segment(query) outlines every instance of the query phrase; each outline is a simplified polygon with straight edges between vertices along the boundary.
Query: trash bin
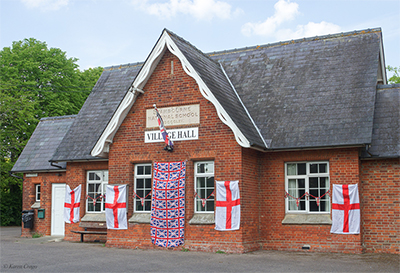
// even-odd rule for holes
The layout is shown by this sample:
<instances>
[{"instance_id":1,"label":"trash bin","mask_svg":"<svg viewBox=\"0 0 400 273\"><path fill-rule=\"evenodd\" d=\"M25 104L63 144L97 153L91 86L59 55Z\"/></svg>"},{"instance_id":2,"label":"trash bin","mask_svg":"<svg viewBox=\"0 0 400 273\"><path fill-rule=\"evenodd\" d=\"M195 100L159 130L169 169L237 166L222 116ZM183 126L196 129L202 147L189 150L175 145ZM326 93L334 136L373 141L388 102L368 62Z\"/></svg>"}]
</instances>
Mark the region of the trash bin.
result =
<instances>
[{"instance_id":1,"label":"trash bin","mask_svg":"<svg viewBox=\"0 0 400 273\"><path fill-rule=\"evenodd\" d=\"M24 228L27 228L32 229L33 227L34 210L23 210L22 213L22 220L24 224Z\"/></svg>"}]
</instances>

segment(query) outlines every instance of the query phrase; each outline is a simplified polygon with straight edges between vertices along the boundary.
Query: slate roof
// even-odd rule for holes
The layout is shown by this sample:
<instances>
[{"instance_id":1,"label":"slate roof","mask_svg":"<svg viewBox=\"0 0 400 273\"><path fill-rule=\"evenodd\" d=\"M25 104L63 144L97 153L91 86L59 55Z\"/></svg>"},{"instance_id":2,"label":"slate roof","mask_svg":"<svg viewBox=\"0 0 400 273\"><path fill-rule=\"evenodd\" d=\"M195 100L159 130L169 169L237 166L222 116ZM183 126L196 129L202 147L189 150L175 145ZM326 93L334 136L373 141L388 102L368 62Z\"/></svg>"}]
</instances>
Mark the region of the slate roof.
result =
<instances>
[{"instance_id":1,"label":"slate roof","mask_svg":"<svg viewBox=\"0 0 400 273\"><path fill-rule=\"evenodd\" d=\"M260 147L266 148L264 142L257 129L253 124L253 122L247 113L236 93L236 92L232 87L219 64L211 59L211 58L195 48L195 47L172 32L168 31L171 37L180 50L184 55L222 106L252 145L256 145Z\"/></svg>"},{"instance_id":2,"label":"slate roof","mask_svg":"<svg viewBox=\"0 0 400 273\"><path fill-rule=\"evenodd\" d=\"M210 54L213 59L222 63L224 68L265 139L272 140L270 149L284 149L356 145L371 143L374 107L381 37L381 29L369 30L317 37L223 52L217 52Z\"/></svg>"},{"instance_id":3,"label":"slate roof","mask_svg":"<svg viewBox=\"0 0 400 273\"><path fill-rule=\"evenodd\" d=\"M70 128L77 115L72 115L70 116L66 116L47 118L43 118L41 119L23 151L14 165L11 171L14 172L29 172L44 171L59 170L61 169L50 165L49 159L50 159L63 139L66 133ZM66 163L61 163L56 165L60 165L64 170L66 167Z\"/></svg>"},{"instance_id":4,"label":"slate roof","mask_svg":"<svg viewBox=\"0 0 400 273\"><path fill-rule=\"evenodd\" d=\"M396 158L400 157L400 84L394 84L392 85L378 85L375 109L373 133L372 136L372 142L368 152L363 154L363 158L373 158L377 157L384 158Z\"/></svg>"},{"instance_id":5,"label":"slate roof","mask_svg":"<svg viewBox=\"0 0 400 273\"><path fill-rule=\"evenodd\" d=\"M264 141L271 143L270 150L362 145L371 143L377 79L378 74L381 37L381 29L376 29L310 38L247 48L204 54L189 43L168 30L172 39L239 128L253 145L265 148ZM95 160L102 158L91 157L90 153L140 70L143 62L106 68L67 134L50 160L54 161ZM224 71L228 74L229 80L224 76ZM251 117L255 121L256 127L252 124ZM246 108L250 114L251 118L246 113ZM240 98L236 96L235 89Z\"/></svg>"},{"instance_id":6,"label":"slate roof","mask_svg":"<svg viewBox=\"0 0 400 273\"><path fill-rule=\"evenodd\" d=\"M53 156L51 160L57 162L63 161L84 160L94 160L101 159L90 155L91 150L102 133L140 69L143 63L136 63L115 67L111 67L105 68L102 74L79 113L73 124Z\"/></svg>"}]
</instances>

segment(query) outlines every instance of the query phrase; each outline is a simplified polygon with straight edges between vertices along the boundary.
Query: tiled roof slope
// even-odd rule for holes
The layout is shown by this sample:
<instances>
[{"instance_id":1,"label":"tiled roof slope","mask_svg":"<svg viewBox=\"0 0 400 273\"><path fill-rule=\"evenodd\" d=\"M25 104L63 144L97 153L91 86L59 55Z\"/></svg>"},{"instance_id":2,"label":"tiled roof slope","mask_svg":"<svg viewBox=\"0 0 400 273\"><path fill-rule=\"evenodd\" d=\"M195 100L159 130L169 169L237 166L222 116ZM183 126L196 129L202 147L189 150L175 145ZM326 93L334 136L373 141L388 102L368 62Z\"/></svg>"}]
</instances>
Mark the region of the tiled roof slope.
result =
<instances>
[{"instance_id":1,"label":"tiled roof slope","mask_svg":"<svg viewBox=\"0 0 400 273\"><path fill-rule=\"evenodd\" d=\"M377 91L374 120L374 124L371 147L369 149L369 153L364 153L363 157L397 158L400 157L400 84L396 84L394 85L379 85Z\"/></svg>"},{"instance_id":2,"label":"tiled roof slope","mask_svg":"<svg viewBox=\"0 0 400 273\"><path fill-rule=\"evenodd\" d=\"M249 116L244 108L235 92L224 73L219 64L197 49L192 45L173 33L168 31L171 37L180 50L184 55L219 102L251 144L264 148L266 148L264 142Z\"/></svg>"},{"instance_id":3,"label":"tiled roof slope","mask_svg":"<svg viewBox=\"0 0 400 273\"><path fill-rule=\"evenodd\" d=\"M142 66L142 63L135 63L122 66L105 68L102 74L79 113L73 125L64 138L51 160L55 161L100 159L90 155L91 150L102 133L133 81Z\"/></svg>"},{"instance_id":4,"label":"tiled roof slope","mask_svg":"<svg viewBox=\"0 0 400 273\"><path fill-rule=\"evenodd\" d=\"M282 149L352 145L371 143L374 107L381 37L381 29L363 31L325 36L228 51L209 54L215 60L221 62L230 79L265 139L272 139L270 149Z\"/></svg>"},{"instance_id":5,"label":"tiled roof slope","mask_svg":"<svg viewBox=\"0 0 400 273\"><path fill-rule=\"evenodd\" d=\"M50 165L49 159L50 159L59 145L75 119L76 115L72 116L66 116L47 118L42 118L36 128L20 156L12 168L12 172L25 172L40 171L59 170L61 169ZM65 169L67 163L60 163L59 166Z\"/></svg>"}]
</instances>

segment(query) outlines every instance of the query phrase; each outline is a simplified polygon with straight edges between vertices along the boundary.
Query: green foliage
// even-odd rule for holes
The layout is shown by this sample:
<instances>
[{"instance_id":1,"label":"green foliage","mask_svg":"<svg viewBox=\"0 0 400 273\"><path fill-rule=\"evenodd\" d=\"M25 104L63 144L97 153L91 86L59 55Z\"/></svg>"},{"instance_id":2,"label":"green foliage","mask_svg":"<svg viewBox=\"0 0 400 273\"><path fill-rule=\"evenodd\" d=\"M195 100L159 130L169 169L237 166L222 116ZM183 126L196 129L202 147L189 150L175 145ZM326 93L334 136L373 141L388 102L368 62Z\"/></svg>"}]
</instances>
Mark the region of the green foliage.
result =
<instances>
[{"instance_id":1,"label":"green foliage","mask_svg":"<svg viewBox=\"0 0 400 273\"><path fill-rule=\"evenodd\" d=\"M46 43L32 38L14 42L11 47L4 47L0 52L0 126L1 196L1 225L20 223L21 217L21 194L9 190L16 184L21 187L21 179L11 178L8 173L16 161L33 132L37 124L42 117L59 116L77 114L102 72L102 67L93 68L81 72L78 67L76 58L67 58L67 54L58 48L48 48ZM18 216L9 216L15 214L18 209Z\"/></svg>"},{"instance_id":2,"label":"green foliage","mask_svg":"<svg viewBox=\"0 0 400 273\"><path fill-rule=\"evenodd\" d=\"M22 180L14 177L9 176L8 172L10 171L14 163L8 158L1 157L0 160L0 168L1 172L0 183L0 226L17 226L21 225L21 221L22 213L21 215L22 205L21 201L22 199Z\"/></svg>"},{"instance_id":3,"label":"green foliage","mask_svg":"<svg viewBox=\"0 0 400 273\"><path fill-rule=\"evenodd\" d=\"M387 69L389 72L393 72L394 74L393 76L389 78L388 82L391 84L400 84L400 67L393 67L389 65L387 68Z\"/></svg>"},{"instance_id":4,"label":"green foliage","mask_svg":"<svg viewBox=\"0 0 400 273\"><path fill-rule=\"evenodd\" d=\"M36 232L32 234L32 238L39 238L43 236L39 233L36 233Z\"/></svg>"},{"instance_id":5,"label":"green foliage","mask_svg":"<svg viewBox=\"0 0 400 273\"><path fill-rule=\"evenodd\" d=\"M180 250L183 252L188 252L191 251L187 248L184 248L184 247Z\"/></svg>"},{"instance_id":6,"label":"green foliage","mask_svg":"<svg viewBox=\"0 0 400 273\"><path fill-rule=\"evenodd\" d=\"M219 250L215 252L217 253L215 254L225 254L225 252L221 250Z\"/></svg>"}]
</instances>

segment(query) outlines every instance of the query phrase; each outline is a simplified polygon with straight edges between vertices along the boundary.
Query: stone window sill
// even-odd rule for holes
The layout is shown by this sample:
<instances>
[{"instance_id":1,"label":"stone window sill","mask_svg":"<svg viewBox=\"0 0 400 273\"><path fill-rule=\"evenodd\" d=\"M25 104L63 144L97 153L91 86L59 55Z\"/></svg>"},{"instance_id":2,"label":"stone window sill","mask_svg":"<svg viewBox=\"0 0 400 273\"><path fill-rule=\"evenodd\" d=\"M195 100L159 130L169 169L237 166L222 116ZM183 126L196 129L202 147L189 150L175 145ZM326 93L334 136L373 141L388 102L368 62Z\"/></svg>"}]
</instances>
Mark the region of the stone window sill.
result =
<instances>
[{"instance_id":1,"label":"stone window sill","mask_svg":"<svg viewBox=\"0 0 400 273\"><path fill-rule=\"evenodd\" d=\"M81 219L82 222L106 222L106 218L105 213L86 213Z\"/></svg>"},{"instance_id":2,"label":"stone window sill","mask_svg":"<svg viewBox=\"0 0 400 273\"><path fill-rule=\"evenodd\" d=\"M332 223L331 217L330 214L286 214L284 220L283 218L282 224L286 224L305 225L331 225Z\"/></svg>"},{"instance_id":3,"label":"stone window sill","mask_svg":"<svg viewBox=\"0 0 400 273\"><path fill-rule=\"evenodd\" d=\"M40 201L36 201L31 207L32 209L36 209L40 208Z\"/></svg>"},{"instance_id":4,"label":"stone window sill","mask_svg":"<svg viewBox=\"0 0 400 273\"><path fill-rule=\"evenodd\" d=\"M128 222L131 223L145 223L150 224L151 213L134 213L131 218L130 218Z\"/></svg>"},{"instance_id":5,"label":"stone window sill","mask_svg":"<svg viewBox=\"0 0 400 273\"><path fill-rule=\"evenodd\" d=\"M196 213L189 222L189 224L194 225L208 225L215 224L215 222L214 213Z\"/></svg>"}]
</instances>

